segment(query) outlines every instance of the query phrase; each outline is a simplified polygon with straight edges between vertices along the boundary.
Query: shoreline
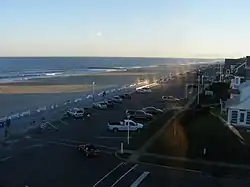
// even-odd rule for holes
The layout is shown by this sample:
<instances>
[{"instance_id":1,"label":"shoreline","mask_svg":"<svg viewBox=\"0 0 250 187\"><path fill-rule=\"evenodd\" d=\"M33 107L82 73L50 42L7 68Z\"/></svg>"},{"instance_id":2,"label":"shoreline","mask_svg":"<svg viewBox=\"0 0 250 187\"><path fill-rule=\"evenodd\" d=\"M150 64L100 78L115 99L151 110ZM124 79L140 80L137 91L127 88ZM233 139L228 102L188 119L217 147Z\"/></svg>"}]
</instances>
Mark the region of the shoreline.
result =
<instances>
[{"instance_id":1,"label":"shoreline","mask_svg":"<svg viewBox=\"0 0 250 187\"><path fill-rule=\"evenodd\" d=\"M168 65L168 66L145 67L140 68L128 69L125 71L110 71L90 72L84 72L76 74L65 74L50 76L44 76L40 77L40 76L29 78L25 80L25 78L18 80L9 80L3 79L1 83L1 78L0 81L0 86L3 85L11 85L22 84L39 81L39 82L47 80L47 81L57 79L66 79L72 77L84 77L103 76L147 76L145 77L159 74L163 75L167 72L174 72L184 69L182 70L187 69L186 67L182 67L177 65L172 66Z\"/></svg>"}]
</instances>

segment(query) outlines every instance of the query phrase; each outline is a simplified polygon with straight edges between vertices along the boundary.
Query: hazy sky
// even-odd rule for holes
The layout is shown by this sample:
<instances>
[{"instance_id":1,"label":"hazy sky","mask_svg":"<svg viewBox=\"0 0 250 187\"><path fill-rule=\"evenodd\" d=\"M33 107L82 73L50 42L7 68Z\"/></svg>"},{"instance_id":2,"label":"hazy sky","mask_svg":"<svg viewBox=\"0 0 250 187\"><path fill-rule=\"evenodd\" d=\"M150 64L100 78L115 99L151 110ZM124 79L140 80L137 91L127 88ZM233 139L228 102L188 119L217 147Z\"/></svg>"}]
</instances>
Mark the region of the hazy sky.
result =
<instances>
[{"instance_id":1,"label":"hazy sky","mask_svg":"<svg viewBox=\"0 0 250 187\"><path fill-rule=\"evenodd\" d=\"M235 57L248 55L250 40L250 0L0 0L0 56L59 56L63 55L98 56L148 56L171 57Z\"/></svg>"}]
</instances>

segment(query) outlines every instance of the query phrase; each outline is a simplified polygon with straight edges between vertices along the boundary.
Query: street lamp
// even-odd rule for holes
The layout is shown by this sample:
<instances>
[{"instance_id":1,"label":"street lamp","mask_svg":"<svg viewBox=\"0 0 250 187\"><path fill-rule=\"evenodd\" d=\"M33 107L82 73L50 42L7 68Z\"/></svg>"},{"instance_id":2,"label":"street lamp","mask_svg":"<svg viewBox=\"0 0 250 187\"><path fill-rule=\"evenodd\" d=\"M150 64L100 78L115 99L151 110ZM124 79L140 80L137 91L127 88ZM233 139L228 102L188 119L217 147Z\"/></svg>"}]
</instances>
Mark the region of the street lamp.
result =
<instances>
[{"instance_id":1,"label":"street lamp","mask_svg":"<svg viewBox=\"0 0 250 187\"><path fill-rule=\"evenodd\" d=\"M197 103L199 106L199 100L200 100L199 96L200 92L200 75L199 75L197 80L198 82L198 90Z\"/></svg>"},{"instance_id":2,"label":"street lamp","mask_svg":"<svg viewBox=\"0 0 250 187\"><path fill-rule=\"evenodd\" d=\"M95 87L95 82L93 82L92 85L92 96L94 102Z\"/></svg>"},{"instance_id":3,"label":"street lamp","mask_svg":"<svg viewBox=\"0 0 250 187\"><path fill-rule=\"evenodd\" d=\"M128 122L127 133L127 143L129 146L130 140L129 142L130 136L130 124Z\"/></svg>"}]
</instances>

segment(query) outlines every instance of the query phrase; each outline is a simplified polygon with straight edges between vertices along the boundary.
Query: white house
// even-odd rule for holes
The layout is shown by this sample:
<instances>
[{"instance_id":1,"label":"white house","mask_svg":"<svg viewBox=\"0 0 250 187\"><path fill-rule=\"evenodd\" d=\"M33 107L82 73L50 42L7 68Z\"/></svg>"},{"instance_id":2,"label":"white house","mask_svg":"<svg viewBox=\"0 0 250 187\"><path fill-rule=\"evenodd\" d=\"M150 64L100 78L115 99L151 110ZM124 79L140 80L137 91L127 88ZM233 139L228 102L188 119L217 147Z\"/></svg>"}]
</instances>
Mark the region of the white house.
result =
<instances>
[{"instance_id":1,"label":"white house","mask_svg":"<svg viewBox=\"0 0 250 187\"><path fill-rule=\"evenodd\" d=\"M231 106L228 110L228 123L237 126L246 126L250 127L250 99L247 99L247 100L237 105L233 106Z\"/></svg>"},{"instance_id":2,"label":"white house","mask_svg":"<svg viewBox=\"0 0 250 187\"><path fill-rule=\"evenodd\" d=\"M249 126L250 128L250 81L247 81L242 84L238 86L239 93L234 96L233 98L226 102L230 103L231 101L231 104L228 104L228 123L237 126Z\"/></svg>"},{"instance_id":3,"label":"white house","mask_svg":"<svg viewBox=\"0 0 250 187\"><path fill-rule=\"evenodd\" d=\"M242 83L244 83L245 78L242 76L234 76L232 80L231 78L231 82L230 87L233 89L238 89Z\"/></svg>"}]
</instances>

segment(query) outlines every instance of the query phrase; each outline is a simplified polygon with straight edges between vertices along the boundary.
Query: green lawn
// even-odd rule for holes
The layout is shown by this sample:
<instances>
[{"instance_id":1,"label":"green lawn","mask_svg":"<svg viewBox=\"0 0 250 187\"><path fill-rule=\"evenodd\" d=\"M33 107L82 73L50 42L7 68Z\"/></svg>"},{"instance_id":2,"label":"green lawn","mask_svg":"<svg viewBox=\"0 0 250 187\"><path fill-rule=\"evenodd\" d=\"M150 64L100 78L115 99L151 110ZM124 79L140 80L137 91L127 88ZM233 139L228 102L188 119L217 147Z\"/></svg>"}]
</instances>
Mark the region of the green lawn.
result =
<instances>
[{"instance_id":1,"label":"green lawn","mask_svg":"<svg viewBox=\"0 0 250 187\"><path fill-rule=\"evenodd\" d=\"M219 161L237 163L250 163L249 159L250 155L249 148L241 143L236 135L216 117L212 116L206 111L200 112L195 114L191 111L184 113L182 118L177 120L171 125L169 125L167 129L161 137L149 148L148 152L151 152L171 156L182 157L186 157L194 159L202 159L214 161ZM204 148L206 149L206 155L203 154Z\"/></svg>"},{"instance_id":2,"label":"green lawn","mask_svg":"<svg viewBox=\"0 0 250 187\"><path fill-rule=\"evenodd\" d=\"M135 150L139 149L144 143L160 129L174 114L175 111L173 110L169 110L171 111L168 111L151 122L150 123L147 128L138 133L137 133L133 135L129 145L125 147L126 149Z\"/></svg>"},{"instance_id":3,"label":"green lawn","mask_svg":"<svg viewBox=\"0 0 250 187\"><path fill-rule=\"evenodd\" d=\"M226 122L227 120L227 114L223 113L222 115L221 112L221 108L219 107L213 107L215 108L211 108L211 112L212 112L217 115L221 116Z\"/></svg>"},{"instance_id":4,"label":"green lawn","mask_svg":"<svg viewBox=\"0 0 250 187\"><path fill-rule=\"evenodd\" d=\"M223 177L223 175L229 176L228 175L233 176L231 175L238 177L250 177L250 169L239 167L235 168L237 167L224 166L220 166L210 163L206 163L199 160L188 160L184 161L171 158L170 159L166 158L156 158L152 156L143 156L140 158L140 162L149 163L160 165L165 165L171 167L183 168L188 169L201 171L204 173L202 174L207 174L211 176L219 177Z\"/></svg>"},{"instance_id":5,"label":"green lawn","mask_svg":"<svg viewBox=\"0 0 250 187\"><path fill-rule=\"evenodd\" d=\"M238 131L244 140L245 144L249 146L250 146L250 130L247 131L247 129L240 128L242 129L238 129Z\"/></svg>"}]
</instances>

